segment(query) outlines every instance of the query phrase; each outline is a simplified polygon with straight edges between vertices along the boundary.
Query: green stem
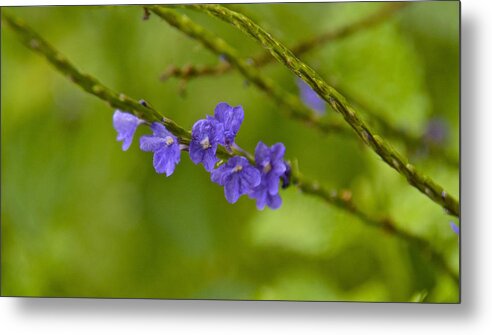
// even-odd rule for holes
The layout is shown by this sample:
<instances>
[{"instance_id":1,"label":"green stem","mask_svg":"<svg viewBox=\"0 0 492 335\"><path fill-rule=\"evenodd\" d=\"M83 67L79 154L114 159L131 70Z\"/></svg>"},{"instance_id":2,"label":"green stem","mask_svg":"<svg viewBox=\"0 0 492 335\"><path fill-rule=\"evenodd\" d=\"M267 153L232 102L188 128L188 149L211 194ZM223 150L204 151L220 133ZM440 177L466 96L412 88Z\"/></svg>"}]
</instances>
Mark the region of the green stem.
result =
<instances>
[{"instance_id":1,"label":"green stem","mask_svg":"<svg viewBox=\"0 0 492 335\"><path fill-rule=\"evenodd\" d=\"M350 192L346 190L341 192L335 191L329 191L321 186L315 181L311 181L299 175L295 175L292 180L300 190L307 194L315 196L322 199L326 202L346 211L350 213L361 221L370 226L377 228L401 239L413 246L438 266L440 270L449 275L458 286L459 284L459 277L449 266L442 255L434 249L428 241L418 236L399 228L393 219L387 217L377 218L363 211L352 202L352 196Z\"/></svg>"},{"instance_id":2,"label":"green stem","mask_svg":"<svg viewBox=\"0 0 492 335\"><path fill-rule=\"evenodd\" d=\"M345 38L360 31L376 26L380 24L397 12L409 4L400 1L399 3L391 3L382 6L380 10L351 24L332 31L328 31L299 42L290 48L295 55L299 56L325 44L332 41ZM163 73L162 78L176 77L188 80L198 77L205 76L221 75L230 71L235 68L229 63L223 63L213 66L201 65L203 66L187 66L180 68L174 66L170 67ZM254 66L261 67L270 64L274 59L269 52L263 52L251 58L251 62ZM228 8L232 9L229 5Z\"/></svg>"},{"instance_id":3,"label":"green stem","mask_svg":"<svg viewBox=\"0 0 492 335\"><path fill-rule=\"evenodd\" d=\"M161 6L156 6L148 5L146 8L179 30L203 44L204 46L218 55L222 55L240 71L244 77L261 90L273 98L277 103L286 109L279 109L289 117L299 120L309 126L313 126L326 133L338 133L350 136L350 130L341 122L328 122L302 103L299 97L284 90L269 78L264 76L253 66L239 56L238 52L223 40L192 21L189 17L178 13L174 10Z\"/></svg>"},{"instance_id":4,"label":"green stem","mask_svg":"<svg viewBox=\"0 0 492 335\"><path fill-rule=\"evenodd\" d=\"M304 106L296 96L284 91L270 79L261 75L253 65L238 56L238 52L224 41L193 22L188 17L176 13L169 9L157 6L150 6L145 8L147 8L176 28L192 37L196 39L210 50L218 55L225 55L229 61L217 67L225 71L232 65L237 66L243 76L272 97L280 104L286 107L291 111L287 115L298 119L326 133L331 133L336 132L345 135L349 135L350 130L333 121L329 122L325 121L312 111ZM401 140L410 148L417 148L421 145L419 137L410 134L393 126L383 118L378 117L375 113L370 119L375 122L384 133L395 139ZM209 69L189 65L182 68L172 67L163 75L162 79L179 74L186 78L202 71L209 71ZM437 154L437 148L432 151ZM399 4L398 8L403 6Z\"/></svg>"},{"instance_id":5,"label":"green stem","mask_svg":"<svg viewBox=\"0 0 492 335\"><path fill-rule=\"evenodd\" d=\"M365 123L354 109L338 91L326 83L317 72L300 60L287 48L270 34L247 17L219 5L187 5L186 8L192 8L218 18L236 27L264 46L275 58L308 84L336 111L340 113L346 121L364 143L368 146L390 166L407 179L408 183L424 194L433 201L441 206L450 214L459 217L460 210L458 201L441 186L419 171L405 158L390 146L388 142L378 135Z\"/></svg>"},{"instance_id":6,"label":"green stem","mask_svg":"<svg viewBox=\"0 0 492 335\"><path fill-rule=\"evenodd\" d=\"M314 49L328 42L347 37L355 33L379 24L383 22L390 17L410 4L403 2L391 3L382 6L380 10L356 22L333 31L325 32L296 44L291 48L292 52L298 56ZM369 117L369 122L373 124L386 136L392 139L402 141L409 152L417 150L422 147L422 137L408 132L395 126L380 116L377 112L367 108L367 104L363 104L360 98L355 99L345 91L343 94L358 107L360 107ZM174 65L170 66L161 76L161 80L166 80L172 77L181 79L181 84L184 85L190 80L198 77L209 76L217 76L229 73L235 67L229 62L225 61L215 65L196 65L190 64L180 67ZM454 167L459 167L459 162L447 153L442 146L429 146L431 156L441 158L444 163ZM270 64L274 59L269 52L264 52L254 57L250 58L248 63L258 68ZM232 9L229 5L228 8Z\"/></svg>"},{"instance_id":7,"label":"green stem","mask_svg":"<svg viewBox=\"0 0 492 335\"><path fill-rule=\"evenodd\" d=\"M6 22L18 35L22 42L33 51L41 55L61 73L85 91L100 98L111 106L131 113L149 122L161 122L179 139L180 143L189 143L191 134L173 121L165 117L148 105L144 106L132 98L118 93L106 87L92 76L82 73L72 63L34 31L21 21L8 15L2 10L2 21ZM406 232L394 224L387 224L392 221L387 219L381 220L375 219L355 207L352 203L348 191L332 193L319 186L317 182L309 181L300 174L297 168L293 166L292 181L299 189L308 194L318 197L331 204L356 216L363 222L372 226L383 228L390 233L418 247L424 252L428 252L433 256L431 260L441 269L456 281L458 277L447 265L443 257L436 251L423 239ZM254 158L252 154L242 149L234 149L233 154L246 156L250 161ZM221 150L218 155L225 159L233 155L225 150Z\"/></svg>"},{"instance_id":8,"label":"green stem","mask_svg":"<svg viewBox=\"0 0 492 335\"><path fill-rule=\"evenodd\" d=\"M166 118L150 106L144 106L136 100L108 88L101 84L98 80L91 76L81 72L39 35L31 29L23 22L9 15L2 11L2 20L6 22L19 36L24 45L45 57L59 72L63 74L85 91L96 96L105 101L112 107L127 111L148 122L153 122L158 121L163 123L171 132L177 136L189 140L190 134L171 120Z\"/></svg>"},{"instance_id":9,"label":"green stem","mask_svg":"<svg viewBox=\"0 0 492 335\"><path fill-rule=\"evenodd\" d=\"M444 163L451 167L459 168L459 161L453 156L448 153L443 145L433 145L426 140L423 135L418 135L396 126L385 119L380 114L370 107L368 102L363 100L361 97L354 98L354 94L348 94L344 88L341 93L360 110L362 110L367 117L367 121L372 124L389 138L403 142L409 154L423 148L426 144L429 151L429 157L435 159Z\"/></svg>"}]
</instances>

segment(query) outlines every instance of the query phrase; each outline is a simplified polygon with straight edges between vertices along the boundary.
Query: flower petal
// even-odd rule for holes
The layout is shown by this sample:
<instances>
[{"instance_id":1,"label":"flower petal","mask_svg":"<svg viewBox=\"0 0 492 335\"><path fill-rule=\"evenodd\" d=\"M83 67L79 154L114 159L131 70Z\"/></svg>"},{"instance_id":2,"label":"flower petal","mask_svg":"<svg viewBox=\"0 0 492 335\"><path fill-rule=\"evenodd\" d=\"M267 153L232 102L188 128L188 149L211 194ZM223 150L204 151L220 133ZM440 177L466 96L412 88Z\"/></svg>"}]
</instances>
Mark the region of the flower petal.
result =
<instances>
[{"instance_id":1,"label":"flower petal","mask_svg":"<svg viewBox=\"0 0 492 335\"><path fill-rule=\"evenodd\" d=\"M153 165L156 171L156 172L161 174L166 172L166 169L168 160L168 156L166 151L164 150L159 150L154 153L153 161Z\"/></svg>"},{"instance_id":2,"label":"flower petal","mask_svg":"<svg viewBox=\"0 0 492 335\"><path fill-rule=\"evenodd\" d=\"M206 150L203 155L203 160L202 160L204 167L207 172L210 172L214 170L215 165L218 160L217 158L212 151L213 150Z\"/></svg>"},{"instance_id":3,"label":"flower petal","mask_svg":"<svg viewBox=\"0 0 492 335\"><path fill-rule=\"evenodd\" d=\"M276 175L279 176L283 175L287 169L286 163L282 161L278 161L273 164L273 168L271 171L271 173Z\"/></svg>"},{"instance_id":4,"label":"flower petal","mask_svg":"<svg viewBox=\"0 0 492 335\"><path fill-rule=\"evenodd\" d=\"M165 139L163 138L150 135L144 135L140 137L140 149L147 152L152 151L154 152L160 149L164 146L165 146Z\"/></svg>"},{"instance_id":5,"label":"flower petal","mask_svg":"<svg viewBox=\"0 0 492 335\"><path fill-rule=\"evenodd\" d=\"M270 162L270 150L267 145L260 141L259 141L256 147L255 152L255 160L256 164L263 167L265 165Z\"/></svg>"},{"instance_id":6,"label":"flower petal","mask_svg":"<svg viewBox=\"0 0 492 335\"><path fill-rule=\"evenodd\" d=\"M256 168L248 164L247 166L244 166L242 171L241 172L241 177L245 182L249 188L253 188L259 185L261 181L261 175L260 171Z\"/></svg>"},{"instance_id":7,"label":"flower petal","mask_svg":"<svg viewBox=\"0 0 492 335\"><path fill-rule=\"evenodd\" d=\"M285 147L283 143L277 143L271 146L271 158L273 161L282 160L283 160L285 153Z\"/></svg>"},{"instance_id":8,"label":"flower petal","mask_svg":"<svg viewBox=\"0 0 492 335\"><path fill-rule=\"evenodd\" d=\"M167 130L163 124L157 122L153 122L150 127L151 127L155 136L162 137L170 136L174 137L174 135Z\"/></svg>"},{"instance_id":9,"label":"flower petal","mask_svg":"<svg viewBox=\"0 0 492 335\"><path fill-rule=\"evenodd\" d=\"M278 193L280 177L273 174L269 174L265 179L266 188L269 194L273 195Z\"/></svg>"},{"instance_id":10,"label":"flower petal","mask_svg":"<svg viewBox=\"0 0 492 335\"><path fill-rule=\"evenodd\" d=\"M179 147L177 144L168 147L166 146L159 150L154 153L154 157L153 164L155 169L157 173L164 173L169 177L174 171L176 164L178 164L180 160L180 154Z\"/></svg>"},{"instance_id":11,"label":"flower petal","mask_svg":"<svg viewBox=\"0 0 492 335\"><path fill-rule=\"evenodd\" d=\"M262 210L263 210L267 203L267 193L265 192L259 192L255 198L256 198L256 203L257 209Z\"/></svg>"},{"instance_id":12,"label":"flower petal","mask_svg":"<svg viewBox=\"0 0 492 335\"><path fill-rule=\"evenodd\" d=\"M232 204L236 202L239 198L241 194L239 192L240 182L239 178L236 174L232 174L228 180L226 180L224 186L224 190L225 196L227 201Z\"/></svg>"},{"instance_id":13,"label":"flower petal","mask_svg":"<svg viewBox=\"0 0 492 335\"><path fill-rule=\"evenodd\" d=\"M223 165L218 168L212 171L211 174L211 180L216 183L222 186L223 186L227 177L231 174L230 170L226 169L225 165Z\"/></svg>"},{"instance_id":14,"label":"flower petal","mask_svg":"<svg viewBox=\"0 0 492 335\"><path fill-rule=\"evenodd\" d=\"M195 141L191 141L189 147L189 151L190 159L196 164L198 164L202 162L204 157L205 152L204 151L200 144Z\"/></svg>"},{"instance_id":15,"label":"flower petal","mask_svg":"<svg viewBox=\"0 0 492 335\"><path fill-rule=\"evenodd\" d=\"M279 194L271 195L270 193L267 197L267 205L272 209L278 209L282 204L282 200Z\"/></svg>"},{"instance_id":16,"label":"flower petal","mask_svg":"<svg viewBox=\"0 0 492 335\"><path fill-rule=\"evenodd\" d=\"M130 146L132 142L134 134L139 124L140 124L144 121L129 113L123 112L117 109L113 115L113 126L117 133L117 141L123 141L122 148L125 152Z\"/></svg>"}]
</instances>

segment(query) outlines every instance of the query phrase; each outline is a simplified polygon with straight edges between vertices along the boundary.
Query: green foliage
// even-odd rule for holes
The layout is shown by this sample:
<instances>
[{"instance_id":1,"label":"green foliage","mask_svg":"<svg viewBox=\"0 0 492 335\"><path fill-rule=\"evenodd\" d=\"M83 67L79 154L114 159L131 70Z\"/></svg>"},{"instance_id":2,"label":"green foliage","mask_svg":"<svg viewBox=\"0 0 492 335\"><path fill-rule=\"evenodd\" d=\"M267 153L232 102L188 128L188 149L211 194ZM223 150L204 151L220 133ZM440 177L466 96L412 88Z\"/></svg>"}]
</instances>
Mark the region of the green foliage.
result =
<instances>
[{"instance_id":1,"label":"green foliage","mask_svg":"<svg viewBox=\"0 0 492 335\"><path fill-rule=\"evenodd\" d=\"M257 211L253 202L246 198L233 205L227 203L219 186L211 183L207 173L184 156L172 178L154 174L150 154L139 151L135 142L128 152L122 152L111 123L112 110L105 104L83 92L54 71L46 62L23 47L7 27L2 30L2 117L1 121L2 183L2 295L255 299L445 302L458 302L460 292L454 283L415 248L323 202L290 189L282 193L284 204L278 211ZM24 19L79 66L115 90L148 102L189 130L195 120L211 113L217 101L243 105L247 116L238 138L240 145L252 152L258 139L268 143L285 142L288 156L298 158L302 172L320 180L327 188L351 188L355 202L374 215L391 216L406 230L425 237L458 272L458 240L449 227L449 217L360 144L337 136L325 136L280 115L279 107L235 72L219 77L198 78L187 86L187 97L178 96L177 81L159 82L158 77L168 65L218 64L218 58L154 16L143 22L141 7L59 7L13 8L9 11ZM381 25L334 42L302 57L321 72L377 109L389 121L421 133L431 116L442 117L449 125L450 142L445 143L447 152L458 154L459 49L458 32L458 2L421 3L407 7ZM333 4L238 5L288 45L311 35L348 24L375 11L380 4ZM262 50L226 24L192 12L190 16L220 35L247 56ZM444 166L438 157L420 157L419 164L454 195L459 191L457 168ZM266 72L283 87L296 94L293 76L284 69L273 67ZM339 117L329 110L327 117Z\"/></svg>"}]
</instances>

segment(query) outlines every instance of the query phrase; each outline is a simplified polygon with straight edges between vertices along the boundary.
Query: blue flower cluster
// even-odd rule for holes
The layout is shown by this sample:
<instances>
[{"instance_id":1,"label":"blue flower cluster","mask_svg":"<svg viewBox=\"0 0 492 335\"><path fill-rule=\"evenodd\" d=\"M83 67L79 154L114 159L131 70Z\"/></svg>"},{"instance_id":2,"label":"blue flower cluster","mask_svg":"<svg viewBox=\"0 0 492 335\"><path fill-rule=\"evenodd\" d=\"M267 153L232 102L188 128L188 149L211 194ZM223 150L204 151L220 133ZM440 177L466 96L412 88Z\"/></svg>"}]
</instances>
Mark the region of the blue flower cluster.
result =
<instances>
[{"instance_id":1,"label":"blue flower cluster","mask_svg":"<svg viewBox=\"0 0 492 335\"><path fill-rule=\"evenodd\" d=\"M244 119L244 112L241 106L232 106L223 102L217 105L214 112L214 116L207 115L205 119L198 120L192 128L191 140L188 146L180 144L178 138L171 133L161 123L155 122L150 125L153 135L143 135L140 139L140 150L154 153L153 165L157 173L165 173L168 177L174 172L175 166L179 163L182 150L188 151L191 160L196 164L202 164L206 171L210 172L212 181L224 187L225 200L234 204L243 195L247 195L251 198L256 200L257 208L262 209L267 206L273 209L279 208L282 202L279 192L279 183L282 179L283 185L288 185L290 170L284 160L285 146L280 142L269 147L262 142L258 143L255 152L255 161L253 165L246 157L238 155L233 156L225 162L221 162L216 156L219 145L224 147L229 152L233 152L233 148L239 148L235 143L236 136ZM146 122L131 114L116 110L113 117L113 124L117 134L117 140L124 142L122 147L125 152L131 144L136 130L139 125Z\"/></svg>"}]
</instances>

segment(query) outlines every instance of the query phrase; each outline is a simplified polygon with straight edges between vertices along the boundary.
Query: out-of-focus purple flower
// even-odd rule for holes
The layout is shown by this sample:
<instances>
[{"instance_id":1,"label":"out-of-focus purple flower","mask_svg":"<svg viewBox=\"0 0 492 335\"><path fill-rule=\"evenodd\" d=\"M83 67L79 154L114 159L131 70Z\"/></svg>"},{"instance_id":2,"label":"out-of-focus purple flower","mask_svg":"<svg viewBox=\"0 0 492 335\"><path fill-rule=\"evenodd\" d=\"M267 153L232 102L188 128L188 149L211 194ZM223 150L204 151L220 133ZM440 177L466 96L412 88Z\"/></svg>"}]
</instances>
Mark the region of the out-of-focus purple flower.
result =
<instances>
[{"instance_id":1,"label":"out-of-focus purple flower","mask_svg":"<svg viewBox=\"0 0 492 335\"><path fill-rule=\"evenodd\" d=\"M173 173L176 165L180 160L180 149L178 139L171 133L160 123L155 122L150 126L153 131L153 135L145 135L140 138L140 147L142 151L150 151L154 152L153 165L157 173L165 173L167 177Z\"/></svg>"},{"instance_id":2,"label":"out-of-focus purple flower","mask_svg":"<svg viewBox=\"0 0 492 335\"><path fill-rule=\"evenodd\" d=\"M459 227L452 221L450 221L450 226L454 233L457 233L455 234L459 235L460 231Z\"/></svg>"},{"instance_id":3,"label":"out-of-focus purple flower","mask_svg":"<svg viewBox=\"0 0 492 335\"><path fill-rule=\"evenodd\" d=\"M448 136L448 125L445 120L441 118L436 117L428 121L424 136L427 142L434 144L438 144L436 145L443 144L447 140Z\"/></svg>"},{"instance_id":4,"label":"out-of-focus purple flower","mask_svg":"<svg viewBox=\"0 0 492 335\"><path fill-rule=\"evenodd\" d=\"M219 61L223 63L228 63L228 60L226 55L222 54L220 54L219 57Z\"/></svg>"},{"instance_id":5,"label":"out-of-focus purple flower","mask_svg":"<svg viewBox=\"0 0 492 335\"><path fill-rule=\"evenodd\" d=\"M320 114L324 114L326 110L326 103L309 85L300 78L296 78L296 82L299 89L299 93L301 98L305 105Z\"/></svg>"},{"instance_id":6,"label":"out-of-focus purple flower","mask_svg":"<svg viewBox=\"0 0 492 335\"><path fill-rule=\"evenodd\" d=\"M247 159L241 156L235 156L231 158L224 164L220 166L211 173L211 180L216 183L224 187L224 191L226 199L229 203L235 203L241 195L248 194L257 186L260 184L261 178L261 174L255 167L251 165Z\"/></svg>"},{"instance_id":7,"label":"out-of-focus purple flower","mask_svg":"<svg viewBox=\"0 0 492 335\"><path fill-rule=\"evenodd\" d=\"M278 194L280 178L284 175L287 170L287 167L283 159L285 152L285 146L280 142L269 147L260 141L255 150L255 160L256 166L261 173L261 183L248 195L252 198L256 199L258 209L263 209L266 205L273 209L280 208L282 201Z\"/></svg>"},{"instance_id":8,"label":"out-of-focus purple flower","mask_svg":"<svg viewBox=\"0 0 492 335\"><path fill-rule=\"evenodd\" d=\"M218 160L216 154L218 144L223 142L224 134L223 125L212 118L208 118L197 121L192 128L192 138L189 147L190 159L196 164L203 163L205 169L209 172L213 170L215 165Z\"/></svg>"},{"instance_id":9,"label":"out-of-focus purple flower","mask_svg":"<svg viewBox=\"0 0 492 335\"><path fill-rule=\"evenodd\" d=\"M145 122L132 114L126 112L122 112L119 110L115 110L113 117L113 126L117 133L117 141L123 141L122 148L125 152L130 146L132 142L137 127L141 124Z\"/></svg>"},{"instance_id":10,"label":"out-of-focus purple flower","mask_svg":"<svg viewBox=\"0 0 492 335\"><path fill-rule=\"evenodd\" d=\"M217 104L215 108L214 117L207 116L207 119L214 119L223 125L224 134L224 138L222 144L228 147L233 144L236 136L239 130L244 118L244 111L242 106L236 106L234 107L224 102L220 102L222 103Z\"/></svg>"}]
</instances>

